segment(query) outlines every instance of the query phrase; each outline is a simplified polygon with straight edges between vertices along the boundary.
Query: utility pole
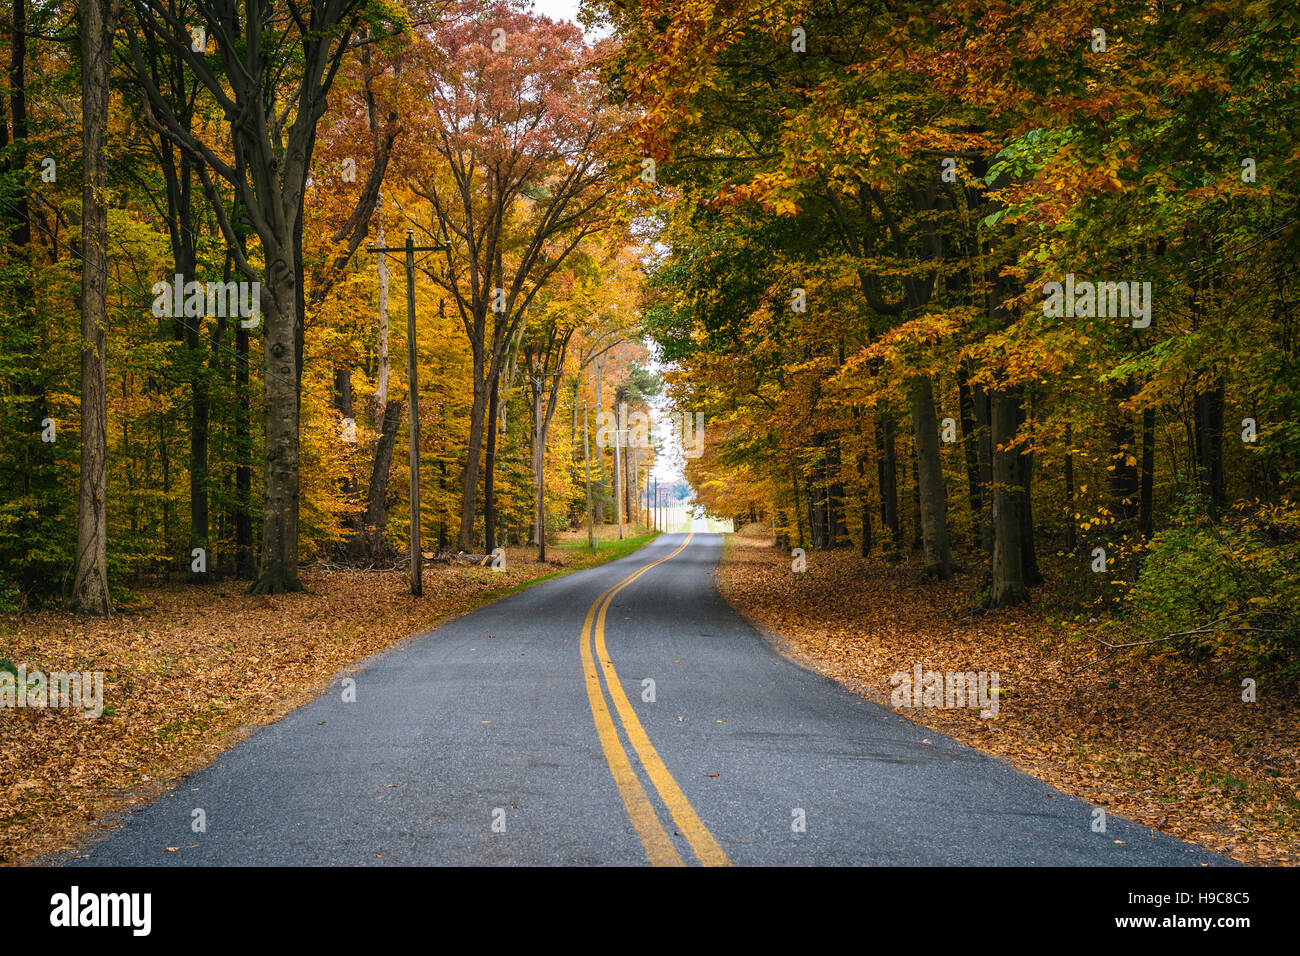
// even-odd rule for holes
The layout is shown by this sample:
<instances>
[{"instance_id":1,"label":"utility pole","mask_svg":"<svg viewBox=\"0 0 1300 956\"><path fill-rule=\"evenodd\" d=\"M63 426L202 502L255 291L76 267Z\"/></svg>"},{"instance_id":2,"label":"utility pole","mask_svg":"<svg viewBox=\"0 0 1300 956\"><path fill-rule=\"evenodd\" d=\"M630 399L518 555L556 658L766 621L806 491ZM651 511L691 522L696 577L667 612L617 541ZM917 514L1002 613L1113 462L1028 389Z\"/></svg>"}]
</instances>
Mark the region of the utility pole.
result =
<instances>
[{"instance_id":1,"label":"utility pole","mask_svg":"<svg viewBox=\"0 0 1300 956\"><path fill-rule=\"evenodd\" d=\"M542 408L545 377L539 370L533 375L534 403L534 454L536 462L536 491L537 499L535 513L535 531L538 547L538 562L546 562L545 536L546 532L545 521L545 448L542 434L543 412Z\"/></svg>"},{"instance_id":2,"label":"utility pole","mask_svg":"<svg viewBox=\"0 0 1300 956\"><path fill-rule=\"evenodd\" d=\"M651 531L657 531L657 488L658 480L656 476L653 480L653 488L648 481L647 493L650 504L651 512Z\"/></svg>"},{"instance_id":3,"label":"utility pole","mask_svg":"<svg viewBox=\"0 0 1300 956\"><path fill-rule=\"evenodd\" d=\"M445 251L448 246L441 244L428 247L415 247L412 229L408 229L405 244L401 247L377 247L372 243L367 244L368 251L379 254L405 252L407 287L407 331L409 410L410 529L410 556L411 594L422 597L422 555L420 542L419 445L418 382L416 355L415 302L414 291L415 252L432 252Z\"/></svg>"},{"instance_id":4,"label":"utility pole","mask_svg":"<svg viewBox=\"0 0 1300 956\"><path fill-rule=\"evenodd\" d=\"M623 540L622 490L621 485L625 483L625 476L622 476L620 451L621 419L620 411L616 407L616 426L614 433L615 466L614 471L614 500L616 523L618 527L618 540Z\"/></svg>"},{"instance_id":5,"label":"utility pole","mask_svg":"<svg viewBox=\"0 0 1300 956\"><path fill-rule=\"evenodd\" d=\"M584 452L584 463L586 490L586 509L588 546L589 550L595 550L595 546L592 519L592 506L591 483L588 437L587 405L584 401L583 414Z\"/></svg>"}]
</instances>

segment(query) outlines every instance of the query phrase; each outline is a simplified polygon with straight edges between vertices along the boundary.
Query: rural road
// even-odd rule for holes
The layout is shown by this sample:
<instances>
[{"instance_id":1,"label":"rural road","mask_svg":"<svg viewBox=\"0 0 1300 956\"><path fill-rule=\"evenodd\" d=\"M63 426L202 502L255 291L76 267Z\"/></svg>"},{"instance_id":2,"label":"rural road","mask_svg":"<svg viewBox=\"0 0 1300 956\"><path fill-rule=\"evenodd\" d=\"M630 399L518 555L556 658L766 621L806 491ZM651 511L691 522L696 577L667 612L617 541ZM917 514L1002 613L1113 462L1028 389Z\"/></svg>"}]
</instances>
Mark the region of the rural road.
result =
<instances>
[{"instance_id":1,"label":"rural road","mask_svg":"<svg viewBox=\"0 0 1300 956\"><path fill-rule=\"evenodd\" d=\"M152 803L130 814L121 828L64 861L77 865L645 865L1195 865L1230 861L1113 815L1104 834L1092 832L1092 808L943 735L925 730L782 658L720 598L710 574L722 553L720 535L670 534L625 559L536 585L376 658L355 675L355 702L345 702L340 680L316 700L256 733ZM193 832L196 809L202 809L207 832Z\"/></svg>"}]
</instances>

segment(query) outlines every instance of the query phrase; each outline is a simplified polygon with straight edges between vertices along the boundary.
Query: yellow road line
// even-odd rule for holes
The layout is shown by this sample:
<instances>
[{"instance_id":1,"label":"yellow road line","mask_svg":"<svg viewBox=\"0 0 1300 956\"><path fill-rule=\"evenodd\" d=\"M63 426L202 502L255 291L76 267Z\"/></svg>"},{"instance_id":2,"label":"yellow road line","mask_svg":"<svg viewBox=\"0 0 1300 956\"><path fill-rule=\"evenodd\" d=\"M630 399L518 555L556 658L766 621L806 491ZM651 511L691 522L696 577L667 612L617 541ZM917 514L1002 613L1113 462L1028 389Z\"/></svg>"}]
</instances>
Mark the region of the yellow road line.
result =
<instances>
[{"instance_id":1,"label":"yellow road line","mask_svg":"<svg viewBox=\"0 0 1300 956\"><path fill-rule=\"evenodd\" d=\"M588 611L583 627L581 642L581 656L588 697L600 742L607 761L630 819L642 843L651 864L655 866L682 866L683 862L646 795L619 740L603 695L589 643L591 625L597 607L608 591L599 597Z\"/></svg>"},{"instance_id":2,"label":"yellow road line","mask_svg":"<svg viewBox=\"0 0 1300 956\"><path fill-rule=\"evenodd\" d=\"M730 862L725 853L700 819L651 743L623 689L607 649L604 632L606 615L615 595L646 572L674 557L687 547L693 537L692 532L678 548L668 555L643 567L603 593L590 608L583 629L581 645L584 669L588 676L588 694L607 758L617 782L624 766L631 771L626 753L613 733L608 743L602 728L602 718L613 729L603 695L593 696L592 675L588 669L591 654L588 643L593 615L597 615L594 636L595 652L601 660L606 684L625 732L646 771L682 835L686 838L697 858L706 866L728 866ZM619 783L630 816L653 863L652 843L647 841L647 834L656 841L660 833L667 840L667 834L654 816L654 828L646 827L644 819L638 820L644 809L629 799L628 790ZM635 795L645 800L644 791L632 773ZM617 752L611 755L611 743Z\"/></svg>"}]
</instances>

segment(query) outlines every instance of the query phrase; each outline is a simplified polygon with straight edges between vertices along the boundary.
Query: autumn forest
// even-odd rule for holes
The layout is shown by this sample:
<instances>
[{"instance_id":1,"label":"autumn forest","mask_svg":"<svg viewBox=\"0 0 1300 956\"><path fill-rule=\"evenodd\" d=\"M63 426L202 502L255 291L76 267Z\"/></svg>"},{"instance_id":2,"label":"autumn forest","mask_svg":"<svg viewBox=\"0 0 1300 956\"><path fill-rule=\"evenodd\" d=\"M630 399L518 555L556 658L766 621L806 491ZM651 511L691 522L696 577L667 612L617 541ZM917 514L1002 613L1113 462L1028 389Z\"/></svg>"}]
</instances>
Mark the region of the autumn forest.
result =
<instances>
[{"instance_id":1,"label":"autumn forest","mask_svg":"<svg viewBox=\"0 0 1300 956\"><path fill-rule=\"evenodd\" d=\"M936 660L995 684L982 710L947 706L926 725L1143 825L1242 861L1294 861L1300 810L1300 78L1300 10L1293 0L724 0L9 0L0 14L0 716L0 863L67 849L98 812L210 762L248 727L285 719L355 666L423 632L439 665L410 667L424 726L491 739L507 701L563 701L515 728L573 732L543 769L583 754L609 763L571 803L608 798L622 829L559 861L740 861L752 843L714 840L706 795L736 779L707 760L736 742L672 753L682 739L779 714L745 695L776 686L739 618L784 633L834 680L889 697L889 679ZM66 664L102 681L96 722L22 708L29 673ZM1091 865L1132 842L1069 826L1025 842ZM895 841L871 857L864 824L813 862L895 862ZM253 859L187 835L157 839L213 865ZM613 667L634 645L647 661L640 702L629 701ZM404 739L397 704L372 716L365 740ZM333 716L308 723L324 751L356 745ZM804 733L802 703L763 733ZM825 731L853 748L862 728L848 718ZM656 686L677 718L654 726ZM322 817L320 861L342 826ZM488 752L450 735L439 753ZM887 759L872 780L910 780ZM267 775L266 794L299 786Z\"/></svg>"},{"instance_id":2,"label":"autumn forest","mask_svg":"<svg viewBox=\"0 0 1300 956\"><path fill-rule=\"evenodd\" d=\"M643 513L653 448L633 447L615 463L609 441L594 442L600 412L649 411L663 368L670 407L706 421L705 454L686 460L686 478L711 514L769 525L786 548L852 548L898 561L914 553L926 575L980 574L987 607L1015 605L1042 583L1044 561L1060 564L1079 607L1130 614L1144 633L1279 664L1296 652L1300 378L1297 374L1296 11L1287 3L946 4L622 2L589 6L599 36L504 3L232 2L14 3L4 29L8 56L0 150L3 449L0 453L0 590L11 607L59 602L107 613L116 590L150 577L246 579L256 592L296 591L301 563L400 561L407 543L409 407L417 397L424 547L479 555L586 521L585 471L595 468L594 522ZM417 334L407 362L408 287Z\"/></svg>"}]
</instances>

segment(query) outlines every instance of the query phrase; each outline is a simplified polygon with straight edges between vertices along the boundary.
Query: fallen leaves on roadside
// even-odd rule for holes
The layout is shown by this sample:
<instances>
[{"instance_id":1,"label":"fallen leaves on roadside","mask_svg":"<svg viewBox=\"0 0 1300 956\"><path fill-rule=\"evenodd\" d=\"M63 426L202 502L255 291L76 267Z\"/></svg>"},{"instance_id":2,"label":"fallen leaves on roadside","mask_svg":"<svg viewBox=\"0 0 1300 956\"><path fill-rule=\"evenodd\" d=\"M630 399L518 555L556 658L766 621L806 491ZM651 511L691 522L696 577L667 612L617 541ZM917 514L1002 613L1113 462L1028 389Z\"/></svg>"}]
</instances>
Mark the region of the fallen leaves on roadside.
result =
<instances>
[{"instance_id":1,"label":"fallen leaves on roadside","mask_svg":"<svg viewBox=\"0 0 1300 956\"><path fill-rule=\"evenodd\" d=\"M897 708L908 720L1003 758L1021 770L1116 813L1249 863L1300 864L1300 702L1275 694L1243 706L1237 682L1171 661L1115 657L1096 666L1084 666L1094 655L1092 645L1049 621L1038 604L974 615L973 574L948 582L925 581L915 568L860 557L847 551L817 552L804 573L791 573L789 556L766 540L730 534L717 580L724 596L740 613L775 633L783 653L889 708L893 674L913 670L999 672L1001 691L997 719L981 719L978 708Z\"/></svg>"},{"instance_id":2,"label":"fallen leaves on roadside","mask_svg":"<svg viewBox=\"0 0 1300 956\"><path fill-rule=\"evenodd\" d=\"M0 657L35 670L104 671L104 715L85 720L76 710L0 708L0 863L21 863L67 847L107 813L157 795L173 780L207 763L256 727L273 722L328 688L333 676L412 634L427 631L443 618L465 612L516 586L555 572L555 562L537 564L533 548L508 548L505 572L464 565L434 565L424 569L424 598L413 598L404 572L317 570L303 574L306 593L248 597L237 581L201 586L175 584L141 589L139 608L102 619L53 610L0 617ZM620 552L556 549L563 565L574 569L608 561Z\"/></svg>"}]
</instances>

